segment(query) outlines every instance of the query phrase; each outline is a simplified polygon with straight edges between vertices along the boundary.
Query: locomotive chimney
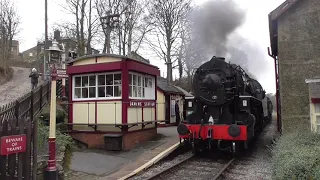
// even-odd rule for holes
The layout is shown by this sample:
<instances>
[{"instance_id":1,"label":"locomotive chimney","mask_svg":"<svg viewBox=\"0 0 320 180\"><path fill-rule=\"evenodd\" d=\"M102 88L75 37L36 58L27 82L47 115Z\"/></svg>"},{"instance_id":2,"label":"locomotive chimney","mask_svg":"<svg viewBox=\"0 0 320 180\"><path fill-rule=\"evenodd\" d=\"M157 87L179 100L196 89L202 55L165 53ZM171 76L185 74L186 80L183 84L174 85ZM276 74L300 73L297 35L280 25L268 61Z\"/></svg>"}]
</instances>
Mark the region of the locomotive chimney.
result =
<instances>
[{"instance_id":1,"label":"locomotive chimney","mask_svg":"<svg viewBox=\"0 0 320 180\"><path fill-rule=\"evenodd\" d=\"M225 58L223 57L217 57L217 59L224 61L225 61Z\"/></svg>"},{"instance_id":2,"label":"locomotive chimney","mask_svg":"<svg viewBox=\"0 0 320 180\"><path fill-rule=\"evenodd\" d=\"M211 60L217 59L220 60L225 61L225 58L223 57L219 57L213 56Z\"/></svg>"}]
</instances>

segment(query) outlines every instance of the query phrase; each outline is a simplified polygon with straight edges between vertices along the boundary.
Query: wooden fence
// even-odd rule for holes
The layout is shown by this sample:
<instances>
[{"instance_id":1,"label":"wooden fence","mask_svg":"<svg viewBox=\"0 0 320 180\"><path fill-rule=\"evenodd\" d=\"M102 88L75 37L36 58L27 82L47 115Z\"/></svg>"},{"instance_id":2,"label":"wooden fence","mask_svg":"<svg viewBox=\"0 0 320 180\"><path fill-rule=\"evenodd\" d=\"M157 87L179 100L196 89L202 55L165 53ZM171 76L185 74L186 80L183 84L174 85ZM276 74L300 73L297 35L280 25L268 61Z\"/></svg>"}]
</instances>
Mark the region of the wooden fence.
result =
<instances>
[{"instance_id":1,"label":"wooden fence","mask_svg":"<svg viewBox=\"0 0 320 180\"><path fill-rule=\"evenodd\" d=\"M37 122L34 118L50 100L50 84L51 83L47 82L42 85L36 88L35 90L28 93L19 98L15 101L4 106L0 108L0 137L7 136L23 134L27 135L26 136L26 151L22 153L14 154L6 156L0 156L0 179L2 180L25 179L23 180L35 179L37 171L37 127Z\"/></svg>"},{"instance_id":2,"label":"wooden fence","mask_svg":"<svg viewBox=\"0 0 320 180\"><path fill-rule=\"evenodd\" d=\"M42 85L36 88L35 90L28 93L17 99L17 100L10 103L1 107L0 108L0 121L2 121L8 119L16 118L17 119L22 119L30 117L33 119L34 116L39 112L40 112L43 107L46 103L50 101L50 86L49 82L47 82Z\"/></svg>"},{"instance_id":3,"label":"wooden fence","mask_svg":"<svg viewBox=\"0 0 320 180\"><path fill-rule=\"evenodd\" d=\"M26 119L18 119L15 118L11 119L6 119L0 122L0 137L5 138L4 136L22 135L26 135L26 148L24 152L7 155L0 155L0 179L3 180L16 180L14 179L20 180L24 179L25 180L35 179L37 172L37 155L36 157L37 151L37 125L36 121L32 122L30 118Z\"/></svg>"}]
</instances>

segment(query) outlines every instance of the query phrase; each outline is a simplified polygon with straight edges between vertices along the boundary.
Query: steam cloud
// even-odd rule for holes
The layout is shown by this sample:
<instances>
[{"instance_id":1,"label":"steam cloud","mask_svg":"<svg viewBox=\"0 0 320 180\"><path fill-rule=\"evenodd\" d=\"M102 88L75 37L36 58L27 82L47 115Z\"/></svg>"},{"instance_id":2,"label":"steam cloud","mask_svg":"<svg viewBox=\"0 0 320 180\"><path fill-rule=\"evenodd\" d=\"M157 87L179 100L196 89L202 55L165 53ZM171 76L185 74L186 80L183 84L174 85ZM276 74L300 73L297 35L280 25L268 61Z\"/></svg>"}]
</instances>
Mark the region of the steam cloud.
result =
<instances>
[{"instance_id":1,"label":"steam cloud","mask_svg":"<svg viewBox=\"0 0 320 180\"><path fill-rule=\"evenodd\" d=\"M206 60L202 59L200 63L207 61L213 56L221 56L226 57L226 61L231 61L231 63L235 63L241 66L247 73L255 78L255 76L263 71L264 66L260 66L262 58L263 58L261 49L257 49L257 45L251 43L240 35L234 32L245 22L246 12L237 5L234 0L209 0L200 7L192 12L190 18L192 25L193 39L191 42L192 46L196 48L195 51L199 54L205 53ZM230 38L231 34L233 38Z\"/></svg>"}]
</instances>

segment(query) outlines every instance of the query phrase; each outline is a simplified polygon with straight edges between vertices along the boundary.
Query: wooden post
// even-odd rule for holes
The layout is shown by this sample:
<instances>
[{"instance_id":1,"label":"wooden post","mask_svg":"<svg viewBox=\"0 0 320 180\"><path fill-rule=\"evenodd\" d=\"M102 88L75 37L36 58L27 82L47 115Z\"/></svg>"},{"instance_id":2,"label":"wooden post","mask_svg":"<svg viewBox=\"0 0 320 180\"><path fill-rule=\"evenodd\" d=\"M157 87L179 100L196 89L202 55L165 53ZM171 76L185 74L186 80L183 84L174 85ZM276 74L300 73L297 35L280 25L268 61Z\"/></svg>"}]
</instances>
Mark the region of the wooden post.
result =
<instances>
[{"instance_id":1,"label":"wooden post","mask_svg":"<svg viewBox=\"0 0 320 180\"><path fill-rule=\"evenodd\" d=\"M20 105L20 103L17 99L15 106L15 116L17 120L16 124L17 122L17 126L20 118L19 117L20 114L19 111L20 107L19 109Z\"/></svg>"},{"instance_id":2,"label":"wooden post","mask_svg":"<svg viewBox=\"0 0 320 180\"><path fill-rule=\"evenodd\" d=\"M43 84L42 86L41 84L40 88L39 92L40 90L40 94L39 97L40 95L39 99L39 103L40 105L39 106L41 110L43 103L42 97L43 95L42 90L43 92Z\"/></svg>"},{"instance_id":3,"label":"wooden post","mask_svg":"<svg viewBox=\"0 0 320 180\"><path fill-rule=\"evenodd\" d=\"M47 85L47 95L46 93L47 97L47 101L46 102L50 101L49 100L50 86L50 82L48 82Z\"/></svg>"},{"instance_id":4,"label":"wooden post","mask_svg":"<svg viewBox=\"0 0 320 180\"><path fill-rule=\"evenodd\" d=\"M33 119L34 115L34 92L32 89L30 97L30 118Z\"/></svg>"},{"instance_id":5,"label":"wooden post","mask_svg":"<svg viewBox=\"0 0 320 180\"><path fill-rule=\"evenodd\" d=\"M33 121L32 120L33 124L33 143L32 141L33 145L33 160L32 175L32 179L35 180L37 179L37 162L38 146L38 119L33 119L32 117Z\"/></svg>"}]
</instances>

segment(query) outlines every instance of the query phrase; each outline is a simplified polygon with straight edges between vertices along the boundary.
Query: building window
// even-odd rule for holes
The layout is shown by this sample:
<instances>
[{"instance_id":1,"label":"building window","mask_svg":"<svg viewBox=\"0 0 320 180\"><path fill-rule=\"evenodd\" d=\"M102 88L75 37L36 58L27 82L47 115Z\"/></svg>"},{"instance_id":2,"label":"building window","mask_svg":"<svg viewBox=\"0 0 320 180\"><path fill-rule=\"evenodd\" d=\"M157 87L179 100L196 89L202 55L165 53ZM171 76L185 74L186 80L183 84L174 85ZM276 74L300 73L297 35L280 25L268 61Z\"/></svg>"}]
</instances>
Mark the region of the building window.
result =
<instances>
[{"instance_id":1,"label":"building window","mask_svg":"<svg viewBox=\"0 0 320 180\"><path fill-rule=\"evenodd\" d=\"M170 102L171 106L171 116L175 116L176 115L175 111L175 107L176 101L175 100L171 100L171 104Z\"/></svg>"},{"instance_id":2,"label":"building window","mask_svg":"<svg viewBox=\"0 0 320 180\"><path fill-rule=\"evenodd\" d=\"M135 73L130 73L129 76L129 97L133 99L155 99L155 92L154 77L146 75L143 75Z\"/></svg>"},{"instance_id":3,"label":"building window","mask_svg":"<svg viewBox=\"0 0 320 180\"><path fill-rule=\"evenodd\" d=\"M74 76L73 84L75 85L73 87L74 91L74 99L80 100L85 99L101 99L120 98L121 96L121 74L119 73L106 73L102 74L98 74L86 75Z\"/></svg>"},{"instance_id":4,"label":"building window","mask_svg":"<svg viewBox=\"0 0 320 180\"><path fill-rule=\"evenodd\" d=\"M315 103L314 106L314 115L315 121L317 132L320 132L320 103Z\"/></svg>"}]
</instances>

